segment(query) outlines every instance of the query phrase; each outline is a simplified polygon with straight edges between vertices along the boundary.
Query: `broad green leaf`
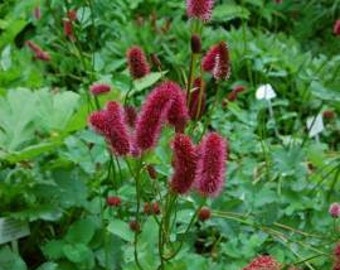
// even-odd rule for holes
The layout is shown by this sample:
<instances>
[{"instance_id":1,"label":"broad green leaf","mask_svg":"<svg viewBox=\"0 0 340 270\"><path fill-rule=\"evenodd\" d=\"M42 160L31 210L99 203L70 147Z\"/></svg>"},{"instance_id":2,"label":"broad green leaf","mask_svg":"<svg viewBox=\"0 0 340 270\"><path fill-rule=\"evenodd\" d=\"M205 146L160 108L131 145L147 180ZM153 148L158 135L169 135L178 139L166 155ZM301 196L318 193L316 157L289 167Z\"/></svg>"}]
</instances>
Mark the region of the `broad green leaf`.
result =
<instances>
[{"instance_id":1,"label":"broad green leaf","mask_svg":"<svg viewBox=\"0 0 340 270\"><path fill-rule=\"evenodd\" d=\"M57 260L63 257L64 257L63 251L62 251L64 244L65 246L65 241L61 240L56 240L54 239L45 244L42 248L42 250L45 256L52 260Z\"/></svg>"},{"instance_id":2,"label":"broad green leaf","mask_svg":"<svg viewBox=\"0 0 340 270\"><path fill-rule=\"evenodd\" d=\"M36 114L36 98L34 94L27 89L19 89L15 90L10 90L6 97L0 97L0 146L8 151L18 150L24 143L30 141L33 137L34 133L33 122L35 118Z\"/></svg>"},{"instance_id":3,"label":"broad green leaf","mask_svg":"<svg viewBox=\"0 0 340 270\"><path fill-rule=\"evenodd\" d=\"M36 270L57 270L58 268L58 264L52 262L49 262L45 263L37 268Z\"/></svg>"},{"instance_id":4,"label":"broad green leaf","mask_svg":"<svg viewBox=\"0 0 340 270\"><path fill-rule=\"evenodd\" d=\"M117 219L118 220L115 220L111 221L107 228L109 232L119 237L124 240L131 242L132 242L134 238L134 234L130 229L128 224L127 223Z\"/></svg>"},{"instance_id":5,"label":"broad green leaf","mask_svg":"<svg viewBox=\"0 0 340 270\"><path fill-rule=\"evenodd\" d=\"M19 255L12 252L8 246L4 246L4 247L0 249L0 269L3 270L26 270L27 268L24 261L22 259Z\"/></svg>"},{"instance_id":6,"label":"broad green leaf","mask_svg":"<svg viewBox=\"0 0 340 270\"><path fill-rule=\"evenodd\" d=\"M82 220L79 220L73 224L71 226L69 229L65 239L69 242L72 243L79 243L88 244L91 240L95 232L95 223L90 219L86 219Z\"/></svg>"},{"instance_id":7,"label":"broad green leaf","mask_svg":"<svg viewBox=\"0 0 340 270\"><path fill-rule=\"evenodd\" d=\"M85 263L91 258L93 258L93 254L92 252L86 245L82 244L67 244L63 246L62 251L65 257L69 260L74 263Z\"/></svg>"}]
</instances>

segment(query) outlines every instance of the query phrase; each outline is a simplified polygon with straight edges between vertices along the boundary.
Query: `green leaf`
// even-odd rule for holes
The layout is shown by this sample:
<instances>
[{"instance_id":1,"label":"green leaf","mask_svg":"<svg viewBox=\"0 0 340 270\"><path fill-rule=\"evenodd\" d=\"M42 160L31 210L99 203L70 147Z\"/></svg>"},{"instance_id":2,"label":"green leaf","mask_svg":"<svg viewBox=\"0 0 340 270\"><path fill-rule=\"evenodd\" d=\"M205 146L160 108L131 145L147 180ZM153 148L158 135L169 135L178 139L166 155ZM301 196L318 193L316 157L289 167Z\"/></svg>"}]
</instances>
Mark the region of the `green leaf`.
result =
<instances>
[{"instance_id":1,"label":"green leaf","mask_svg":"<svg viewBox=\"0 0 340 270\"><path fill-rule=\"evenodd\" d=\"M215 21L222 22L226 22L235 19L235 18L248 19L250 15L250 12L245 8L241 6L233 4L223 4L221 5L217 5L214 10L212 19Z\"/></svg>"},{"instance_id":2,"label":"green leaf","mask_svg":"<svg viewBox=\"0 0 340 270\"><path fill-rule=\"evenodd\" d=\"M37 268L36 270L57 270L58 268L58 264L52 262L49 262L45 263Z\"/></svg>"},{"instance_id":3,"label":"green leaf","mask_svg":"<svg viewBox=\"0 0 340 270\"><path fill-rule=\"evenodd\" d=\"M88 244L91 240L95 232L95 227L96 229L95 223L90 219L83 219L85 220L80 220L74 223L69 229L65 238L68 242L78 244L76 243Z\"/></svg>"},{"instance_id":4,"label":"green leaf","mask_svg":"<svg viewBox=\"0 0 340 270\"><path fill-rule=\"evenodd\" d=\"M67 125L71 118L74 112L77 107L80 96L73 92L69 91L60 93L53 95L46 89L41 89L38 93L38 99L37 116L40 123L47 131L55 130L58 131L63 131Z\"/></svg>"},{"instance_id":5,"label":"green leaf","mask_svg":"<svg viewBox=\"0 0 340 270\"><path fill-rule=\"evenodd\" d=\"M93 260L93 254L92 252L86 245L82 244L67 244L63 246L62 251L65 257L69 260L74 263L86 263L91 257Z\"/></svg>"},{"instance_id":6,"label":"green leaf","mask_svg":"<svg viewBox=\"0 0 340 270\"><path fill-rule=\"evenodd\" d=\"M134 234L130 229L127 223L120 220L115 220L111 222L110 223L107 228L108 231L113 234L117 236L126 241L131 242L134 240Z\"/></svg>"},{"instance_id":7,"label":"green leaf","mask_svg":"<svg viewBox=\"0 0 340 270\"><path fill-rule=\"evenodd\" d=\"M63 240L51 240L42 247L42 250L45 256L52 260L57 260L63 257L64 257L63 251L62 250L65 243Z\"/></svg>"},{"instance_id":8,"label":"green leaf","mask_svg":"<svg viewBox=\"0 0 340 270\"><path fill-rule=\"evenodd\" d=\"M36 98L34 93L26 89L9 90L6 97L0 97L0 147L2 147L8 151L16 150L20 148L24 143L32 139L34 134L33 122L35 118L36 114Z\"/></svg>"},{"instance_id":9,"label":"green leaf","mask_svg":"<svg viewBox=\"0 0 340 270\"><path fill-rule=\"evenodd\" d=\"M140 79L134 81L133 83L134 87L134 91L132 92L139 92L151 86L157 82L158 80L162 78L162 76L166 74L167 72L168 71L164 71L162 72L153 72Z\"/></svg>"},{"instance_id":10,"label":"green leaf","mask_svg":"<svg viewBox=\"0 0 340 270\"><path fill-rule=\"evenodd\" d=\"M321 82L314 82L316 81L312 82L310 87L311 91L311 92L316 98L327 101L336 102L340 102L340 93L339 91L327 88L320 83Z\"/></svg>"},{"instance_id":11,"label":"green leaf","mask_svg":"<svg viewBox=\"0 0 340 270\"><path fill-rule=\"evenodd\" d=\"M8 246L6 246L1 249L0 250L0 269L3 270L26 270L27 268L24 261L22 260L20 256L12 252Z\"/></svg>"}]
</instances>

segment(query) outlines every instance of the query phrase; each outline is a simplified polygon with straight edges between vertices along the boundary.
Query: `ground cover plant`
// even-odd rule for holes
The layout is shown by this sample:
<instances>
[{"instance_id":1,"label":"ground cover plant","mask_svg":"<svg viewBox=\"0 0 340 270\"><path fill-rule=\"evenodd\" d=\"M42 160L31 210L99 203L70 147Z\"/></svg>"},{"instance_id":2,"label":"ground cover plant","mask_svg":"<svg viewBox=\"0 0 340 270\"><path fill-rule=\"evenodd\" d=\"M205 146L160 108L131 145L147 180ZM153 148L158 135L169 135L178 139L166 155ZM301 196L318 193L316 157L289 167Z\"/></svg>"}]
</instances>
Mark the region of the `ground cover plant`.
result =
<instances>
[{"instance_id":1,"label":"ground cover plant","mask_svg":"<svg viewBox=\"0 0 340 270\"><path fill-rule=\"evenodd\" d=\"M0 2L0 269L70 270L77 269L205 269L251 270L304 269L340 269L340 161L339 148L340 78L340 1L248 0L176 0L164 1L150 0L22 1L8 0ZM16 238L13 228L5 229L4 219L28 225L30 232Z\"/></svg>"}]
</instances>

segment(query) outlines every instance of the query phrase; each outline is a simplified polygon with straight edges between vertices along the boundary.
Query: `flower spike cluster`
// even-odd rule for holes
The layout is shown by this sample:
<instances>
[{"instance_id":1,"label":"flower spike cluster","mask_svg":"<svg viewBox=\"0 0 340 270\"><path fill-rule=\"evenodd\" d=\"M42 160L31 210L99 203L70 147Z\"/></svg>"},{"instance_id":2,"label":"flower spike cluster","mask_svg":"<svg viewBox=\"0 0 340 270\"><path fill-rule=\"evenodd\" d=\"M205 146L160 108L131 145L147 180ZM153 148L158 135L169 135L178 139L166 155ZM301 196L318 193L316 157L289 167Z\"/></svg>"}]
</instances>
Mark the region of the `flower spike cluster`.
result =
<instances>
[{"instance_id":1,"label":"flower spike cluster","mask_svg":"<svg viewBox=\"0 0 340 270\"><path fill-rule=\"evenodd\" d=\"M226 142L221 136L216 133L209 133L202 140L198 147L196 147L188 136L181 134L177 134L173 143L174 157L174 174L170 182L170 186L173 192L177 194L184 194L188 192L193 185L201 195L212 197L217 196L223 188L226 159Z\"/></svg>"},{"instance_id":2,"label":"flower spike cluster","mask_svg":"<svg viewBox=\"0 0 340 270\"><path fill-rule=\"evenodd\" d=\"M168 120L170 124L175 126L175 128L183 130L188 118L188 112L186 106L185 97L182 90L175 82L167 81L158 86L150 93L142 107L140 114L136 122L136 143L138 148L143 151L154 147L158 139L162 125Z\"/></svg>"},{"instance_id":3,"label":"flower spike cluster","mask_svg":"<svg viewBox=\"0 0 340 270\"><path fill-rule=\"evenodd\" d=\"M214 3L214 1L212 0L187 0L187 13L188 17L195 18L196 18L205 22L210 20Z\"/></svg>"},{"instance_id":4,"label":"flower spike cluster","mask_svg":"<svg viewBox=\"0 0 340 270\"><path fill-rule=\"evenodd\" d=\"M230 74L230 65L229 52L227 44L225 42L221 42L211 47L207 53L204 57L202 61L202 67L204 71L212 73L212 74L216 80L226 80L229 78Z\"/></svg>"},{"instance_id":5,"label":"flower spike cluster","mask_svg":"<svg viewBox=\"0 0 340 270\"><path fill-rule=\"evenodd\" d=\"M29 41L26 41L27 46L31 49L34 54L35 58L44 61L50 61L51 57L50 56L47 52L43 51L39 46L32 41L31 40L27 40Z\"/></svg>"}]
</instances>

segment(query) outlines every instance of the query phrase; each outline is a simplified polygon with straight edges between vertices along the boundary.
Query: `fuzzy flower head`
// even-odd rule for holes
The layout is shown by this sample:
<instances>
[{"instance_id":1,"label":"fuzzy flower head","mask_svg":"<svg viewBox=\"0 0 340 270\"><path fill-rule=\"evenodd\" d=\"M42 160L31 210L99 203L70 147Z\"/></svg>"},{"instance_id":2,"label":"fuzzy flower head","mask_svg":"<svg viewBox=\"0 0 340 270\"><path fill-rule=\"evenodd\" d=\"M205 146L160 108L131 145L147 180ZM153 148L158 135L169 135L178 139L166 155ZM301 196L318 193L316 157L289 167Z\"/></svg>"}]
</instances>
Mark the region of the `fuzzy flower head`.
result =
<instances>
[{"instance_id":1,"label":"fuzzy flower head","mask_svg":"<svg viewBox=\"0 0 340 270\"><path fill-rule=\"evenodd\" d=\"M199 193L205 196L217 196L221 191L223 187L224 181L224 177L226 166L226 142L218 133L213 132L206 135L201 142L198 148L198 158L196 174L195 179L195 185Z\"/></svg>"},{"instance_id":2,"label":"fuzzy flower head","mask_svg":"<svg viewBox=\"0 0 340 270\"><path fill-rule=\"evenodd\" d=\"M174 158L174 174L171 180L170 185L172 191L176 194L184 194L188 192L192 185L194 181L197 162L197 157L196 148L194 144L192 143L191 138L183 134L178 133L175 137L173 144Z\"/></svg>"},{"instance_id":3,"label":"fuzzy flower head","mask_svg":"<svg viewBox=\"0 0 340 270\"><path fill-rule=\"evenodd\" d=\"M147 98L141 109L136 121L135 138L136 147L141 150L144 151L154 147L159 137L162 125L165 123L168 117L168 113L170 109L177 92L178 85L170 81L167 81L154 88Z\"/></svg>"},{"instance_id":4,"label":"fuzzy flower head","mask_svg":"<svg viewBox=\"0 0 340 270\"><path fill-rule=\"evenodd\" d=\"M187 7L187 14L189 18L196 18L205 22L210 20L214 3L214 0L188 0L186 1Z\"/></svg>"},{"instance_id":5,"label":"fuzzy flower head","mask_svg":"<svg viewBox=\"0 0 340 270\"><path fill-rule=\"evenodd\" d=\"M108 84L102 83L95 83L90 86L90 92L95 96L97 96L108 92L112 89L111 88Z\"/></svg>"},{"instance_id":6,"label":"fuzzy flower head","mask_svg":"<svg viewBox=\"0 0 340 270\"><path fill-rule=\"evenodd\" d=\"M229 52L227 44L225 42L221 42L211 47L207 53L204 57L202 61L202 67L204 71L212 73L212 74L216 80L226 80L229 78L230 74L230 63Z\"/></svg>"},{"instance_id":7,"label":"fuzzy flower head","mask_svg":"<svg viewBox=\"0 0 340 270\"><path fill-rule=\"evenodd\" d=\"M329 214L334 218L339 218L340 216L340 204L338 203L332 203L330 206L329 210Z\"/></svg>"},{"instance_id":8,"label":"fuzzy flower head","mask_svg":"<svg viewBox=\"0 0 340 270\"><path fill-rule=\"evenodd\" d=\"M145 53L144 52L141 48L137 46L132 46L127 52L127 59L129 70L131 75L134 79L138 79L143 77L149 73L150 73L150 67L146 59Z\"/></svg>"},{"instance_id":9,"label":"fuzzy flower head","mask_svg":"<svg viewBox=\"0 0 340 270\"><path fill-rule=\"evenodd\" d=\"M103 136L106 140L108 144L112 151L118 155L125 155L130 153L130 137L127 130L126 121L123 109L119 103L111 101L107 105L105 109L100 111L95 112L90 115L88 121L90 125L95 131Z\"/></svg>"},{"instance_id":10,"label":"fuzzy flower head","mask_svg":"<svg viewBox=\"0 0 340 270\"><path fill-rule=\"evenodd\" d=\"M270 256L258 256L249 264L244 268L242 269L245 270L280 270L280 265L275 259Z\"/></svg>"}]
</instances>

